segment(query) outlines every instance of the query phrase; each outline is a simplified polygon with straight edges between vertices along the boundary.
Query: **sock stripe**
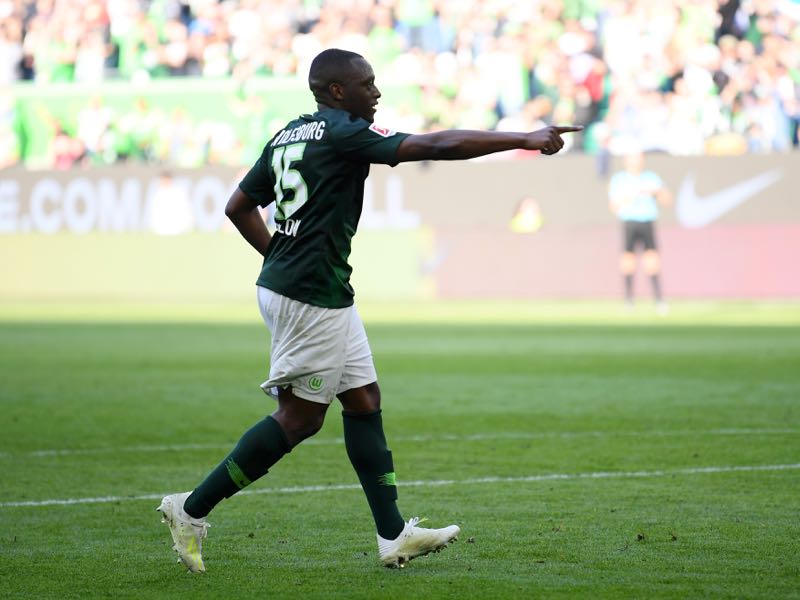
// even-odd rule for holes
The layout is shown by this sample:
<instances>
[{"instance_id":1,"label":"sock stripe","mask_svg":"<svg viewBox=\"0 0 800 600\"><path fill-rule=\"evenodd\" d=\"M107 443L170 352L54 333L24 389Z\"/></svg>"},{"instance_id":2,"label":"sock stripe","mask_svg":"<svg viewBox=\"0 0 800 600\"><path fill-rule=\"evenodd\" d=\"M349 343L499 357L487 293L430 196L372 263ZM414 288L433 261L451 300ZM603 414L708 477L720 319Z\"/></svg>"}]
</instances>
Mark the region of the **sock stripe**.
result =
<instances>
[{"instance_id":1,"label":"sock stripe","mask_svg":"<svg viewBox=\"0 0 800 600\"><path fill-rule=\"evenodd\" d=\"M231 479L236 486L240 489L246 487L252 483L232 458L229 458L225 463L226 468Z\"/></svg>"},{"instance_id":2,"label":"sock stripe","mask_svg":"<svg viewBox=\"0 0 800 600\"><path fill-rule=\"evenodd\" d=\"M378 481L380 485L385 486L397 486L397 480L395 472L389 472L379 476Z\"/></svg>"}]
</instances>

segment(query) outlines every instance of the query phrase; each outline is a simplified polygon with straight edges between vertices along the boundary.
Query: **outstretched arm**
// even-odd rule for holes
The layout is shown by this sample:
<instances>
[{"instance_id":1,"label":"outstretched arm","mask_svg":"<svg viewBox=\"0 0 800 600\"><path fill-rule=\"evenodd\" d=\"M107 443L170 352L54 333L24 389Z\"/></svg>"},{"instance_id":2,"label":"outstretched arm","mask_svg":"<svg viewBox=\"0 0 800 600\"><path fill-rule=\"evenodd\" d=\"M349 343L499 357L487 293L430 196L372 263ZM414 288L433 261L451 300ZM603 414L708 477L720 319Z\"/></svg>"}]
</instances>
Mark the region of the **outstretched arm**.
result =
<instances>
[{"instance_id":1,"label":"outstretched arm","mask_svg":"<svg viewBox=\"0 0 800 600\"><path fill-rule=\"evenodd\" d=\"M561 134L583 130L583 126L551 126L532 132L508 132L461 130L450 130L410 136L403 140L398 148L397 155L398 162L429 160L455 160L472 158L503 151L515 149L538 150L548 155L557 153L564 145Z\"/></svg>"},{"instance_id":2,"label":"outstretched arm","mask_svg":"<svg viewBox=\"0 0 800 600\"><path fill-rule=\"evenodd\" d=\"M225 213L248 243L253 246L263 257L271 240L271 236L269 233L258 209L259 204L244 193L241 189L237 187L226 205Z\"/></svg>"}]
</instances>

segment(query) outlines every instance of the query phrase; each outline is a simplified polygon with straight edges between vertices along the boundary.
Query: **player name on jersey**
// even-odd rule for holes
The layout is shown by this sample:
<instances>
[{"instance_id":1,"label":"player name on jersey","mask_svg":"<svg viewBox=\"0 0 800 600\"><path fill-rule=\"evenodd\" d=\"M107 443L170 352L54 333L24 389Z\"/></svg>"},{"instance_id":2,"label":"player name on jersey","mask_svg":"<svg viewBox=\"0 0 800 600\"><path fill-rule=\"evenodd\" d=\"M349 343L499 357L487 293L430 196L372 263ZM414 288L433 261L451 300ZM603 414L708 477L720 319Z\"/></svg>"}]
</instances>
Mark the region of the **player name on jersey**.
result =
<instances>
[{"instance_id":1,"label":"player name on jersey","mask_svg":"<svg viewBox=\"0 0 800 600\"><path fill-rule=\"evenodd\" d=\"M289 219L284 220L286 221L275 221L276 231L287 236L296 237L301 221L302 220Z\"/></svg>"},{"instance_id":2,"label":"player name on jersey","mask_svg":"<svg viewBox=\"0 0 800 600\"><path fill-rule=\"evenodd\" d=\"M287 143L314 140L321 140L325 132L326 123L323 121L313 121L284 131L276 136L270 145L273 147Z\"/></svg>"}]
</instances>

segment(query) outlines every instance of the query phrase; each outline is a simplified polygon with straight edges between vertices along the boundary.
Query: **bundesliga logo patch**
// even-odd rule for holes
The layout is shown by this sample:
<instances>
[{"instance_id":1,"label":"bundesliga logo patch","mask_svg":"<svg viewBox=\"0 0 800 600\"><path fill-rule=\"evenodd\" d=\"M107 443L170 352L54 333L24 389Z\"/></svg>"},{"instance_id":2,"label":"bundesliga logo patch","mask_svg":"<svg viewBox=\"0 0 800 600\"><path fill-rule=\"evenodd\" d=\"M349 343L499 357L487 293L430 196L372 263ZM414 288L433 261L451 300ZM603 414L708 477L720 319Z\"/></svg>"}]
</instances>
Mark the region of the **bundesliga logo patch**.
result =
<instances>
[{"instance_id":1,"label":"bundesliga logo patch","mask_svg":"<svg viewBox=\"0 0 800 600\"><path fill-rule=\"evenodd\" d=\"M379 125L372 124L368 129L372 131L383 137L389 137L394 136L396 132L387 128L378 126Z\"/></svg>"}]
</instances>

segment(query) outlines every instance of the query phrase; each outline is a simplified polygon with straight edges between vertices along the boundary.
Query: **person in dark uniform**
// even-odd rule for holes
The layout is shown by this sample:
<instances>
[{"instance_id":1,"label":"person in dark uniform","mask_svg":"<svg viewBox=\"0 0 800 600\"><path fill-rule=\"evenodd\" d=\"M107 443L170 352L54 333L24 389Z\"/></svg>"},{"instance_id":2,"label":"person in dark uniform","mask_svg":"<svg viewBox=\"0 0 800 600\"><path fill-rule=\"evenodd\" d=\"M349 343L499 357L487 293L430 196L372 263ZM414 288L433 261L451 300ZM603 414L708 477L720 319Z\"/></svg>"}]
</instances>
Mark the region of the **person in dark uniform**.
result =
<instances>
[{"instance_id":1,"label":"person in dark uniform","mask_svg":"<svg viewBox=\"0 0 800 600\"><path fill-rule=\"evenodd\" d=\"M579 126L550 127L527 133L452 130L420 135L402 134L373 124L379 93L371 65L359 54L332 48L319 54L310 65L309 83L319 110L291 121L266 144L263 153L232 194L225 212L249 244L265 258L257 284L258 306L272 337L269 375L261 389L277 399L278 408L244 434L232 451L193 491L166 496L158 508L169 528L180 560L191 572L205 571L201 545L207 529L206 515L219 503L262 476L292 448L321 429L327 409L336 397L343 407L345 448L364 491L376 525L379 560L387 567L401 567L411 559L443 548L461 532L456 524L438 529L419 528L417 518L403 519L397 505L396 477L381 418L381 396L368 340L354 304L348 259L362 208L365 181L372 163L394 165L406 161L466 159L521 147L554 155L564 144L561 134L582 130ZM275 203L275 233L271 237L257 209Z\"/></svg>"}]
</instances>

